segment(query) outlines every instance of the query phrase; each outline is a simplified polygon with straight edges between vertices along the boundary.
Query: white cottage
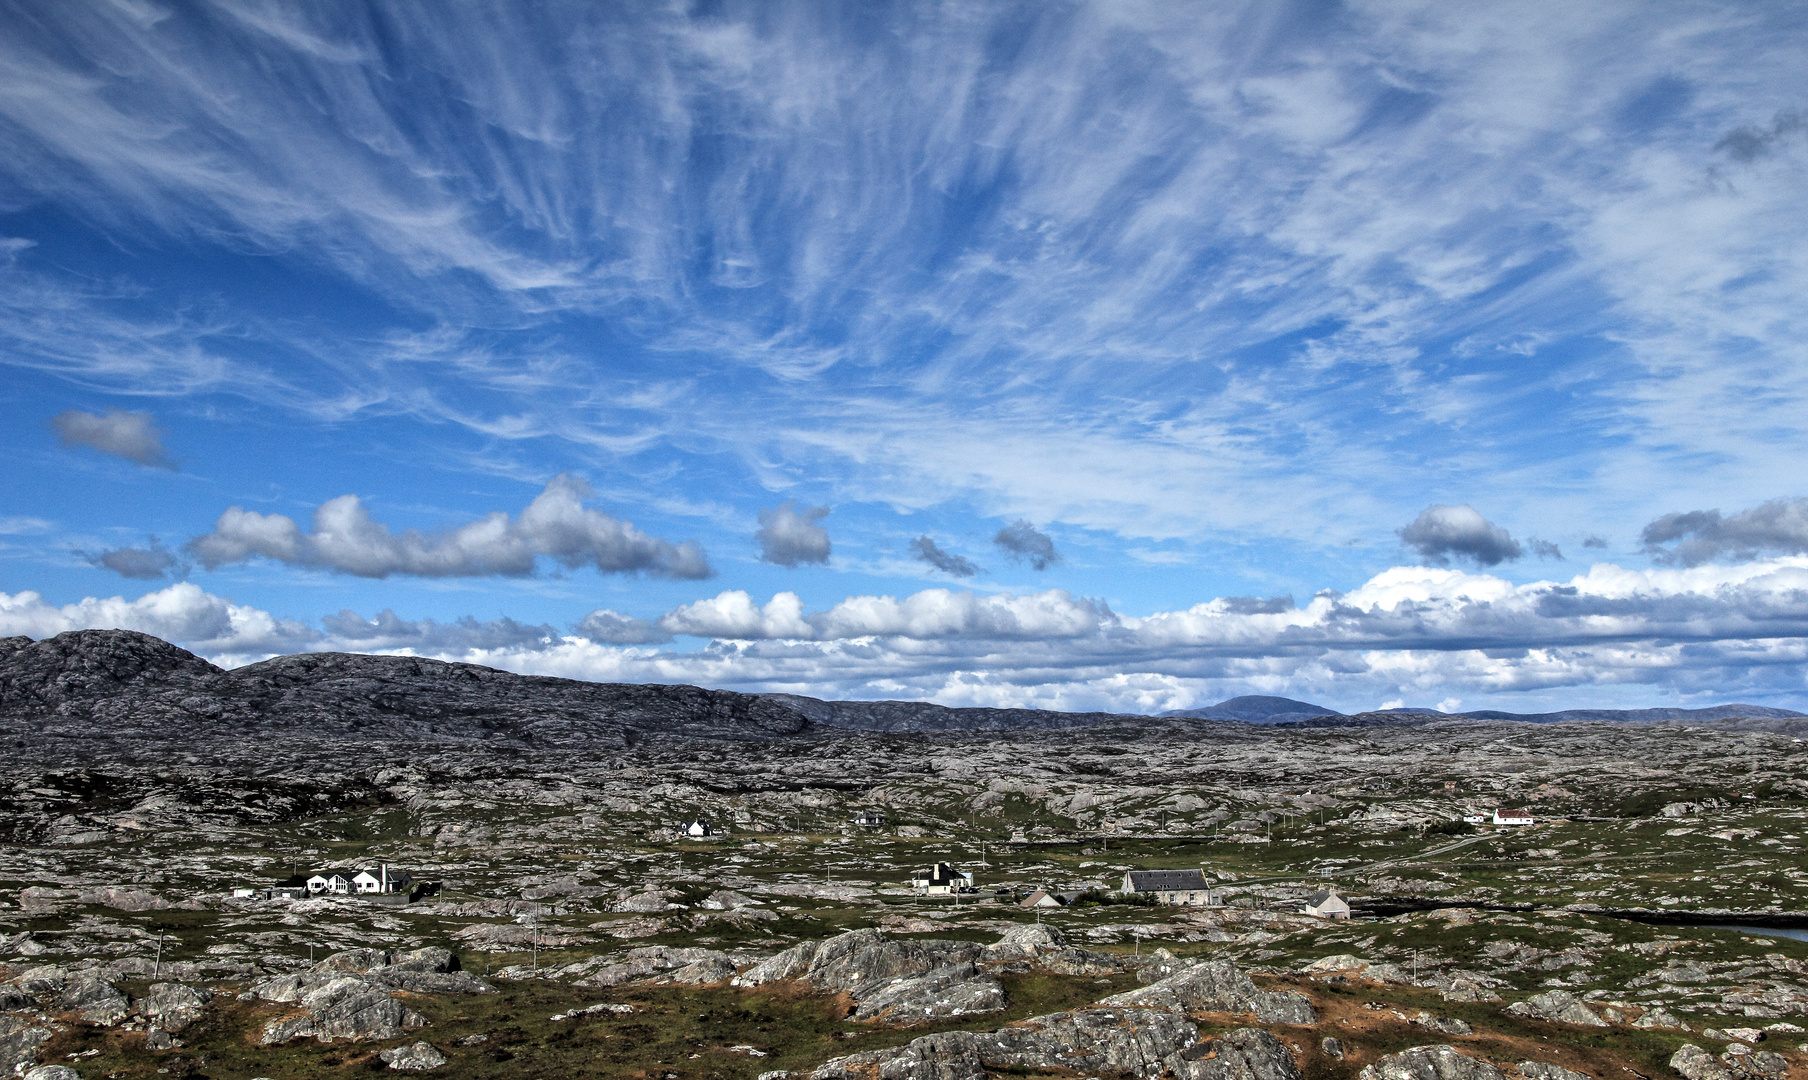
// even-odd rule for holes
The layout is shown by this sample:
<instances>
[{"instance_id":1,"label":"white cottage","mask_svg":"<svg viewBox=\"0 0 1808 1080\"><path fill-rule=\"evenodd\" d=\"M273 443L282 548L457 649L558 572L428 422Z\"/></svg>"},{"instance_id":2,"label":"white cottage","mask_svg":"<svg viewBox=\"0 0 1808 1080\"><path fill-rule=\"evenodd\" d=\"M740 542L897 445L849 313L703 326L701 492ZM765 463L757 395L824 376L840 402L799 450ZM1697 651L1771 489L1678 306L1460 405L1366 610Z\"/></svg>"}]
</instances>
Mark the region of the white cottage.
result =
<instances>
[{"instance_id":1,"label":"white cottage","mask_svg":"<svg viewBox=\"0 0 1808 1080\"><path fill-rule=\"evenodd\" d=\"M1339 919L1349 919L1351 914L1351 909L1347 902L1337 893L1333 886L1310 896L1306 901L1302 913L1320 918Z\"/></svg>"},{"instance_id":2,"label":"white cottage","mask_svg":"<svg viewBox=\"0 0 1808 1080\"><path fill-rule=\"evenodd\" d=\"M1514 809L1502 810L1497 808L1494 812L1492 823L1497 826L1530 826L1535 824L1535 817L1529 809Z\"/></svg>"},{"instance_id":3,"label":"white cottage","mask_svg":"<svg viewBox=\"0 0 1808 1080\"><path fill-rule=\"evenodd\" d=\"M1187 906L1213 906L1215 899L1200 870L1162 870L1158 871L1133 871L1125 873L1121 891L1126 894L1150 896L1160 903Z\"/></svg>"},{"instance_id":4,"label":"white cottage","mask_svg":"<svg viewBox=\"0 0 1808 1080\"><path fill-rule=\"evenodd\" d=\"M972 890L973 880L971 875L959 872L946 863L938 862L928 869L918 871L905 887L930 895L945 895Z\"/></svg>"}]
</instances>

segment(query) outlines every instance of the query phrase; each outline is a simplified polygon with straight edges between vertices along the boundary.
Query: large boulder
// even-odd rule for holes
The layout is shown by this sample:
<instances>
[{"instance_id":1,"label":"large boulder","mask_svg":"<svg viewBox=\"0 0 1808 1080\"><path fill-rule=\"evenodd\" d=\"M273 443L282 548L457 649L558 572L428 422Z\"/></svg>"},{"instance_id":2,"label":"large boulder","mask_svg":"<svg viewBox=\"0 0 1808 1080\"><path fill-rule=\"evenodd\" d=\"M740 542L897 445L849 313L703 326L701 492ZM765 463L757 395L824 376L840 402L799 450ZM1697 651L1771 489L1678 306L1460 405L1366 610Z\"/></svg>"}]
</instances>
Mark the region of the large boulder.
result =
<instances>
[{"instance_id":1,"label":"large boulder","mask_svg":"<svg viewBox=\"0 0 1808 1080\"><path fill-rule=\"evenodd\" d=\"M981 960L985 948L976 943L939 940L896 942L875 929L858 929L822 941L800 943L737 977L734 984L751 986L777 980L803 978L819 988L846 991L858 999L900 978L921 975L951 964Z\"/></svg>"},{"instance_id":2,"label":"large boulder","mask_svg":"<svg viewBox=\"0 0 1808 1080\"><path fill-rule=\"evenodd\" d=\"M1505 1080L1502 1072L1490 1063L1459 1053L1450 1045L1429 1045L1411 1048L1384 1058L1364 1068L1359 1075L1359 1080Z\"/></svg>"},{"instance_id":3,"label":"large boulder","mask_svg":"<svg viewBox=\"0 0 1808 1080\"><path fill-rule=\"evenodd\" d=\"M278 1045L296 1038L313 1037L323 1042L339 1039L390 1039L399 1036L404 1029L420 1027L425 1019L392 997L388 992L355 975L324 976L316 974L302 977L291 976L265 981L252 989L267 1000L293 1003L305 1010L300 1014L274 1020L267 1024L261 1039L264 1045Z\"/></svg>"},{"instance_id":4,"label":"large boulder","mask_svg":"<svg viewBox=\"0 0 1808 1080\"><path fill-rule=\"evenodd\" d=\"M428 1042L418 1041L412 1044L396 1047L380 1052L378 1056L391 1069L400 1070L423 1071L436 1068L446 1063L446 1057Z\"/></svg>"},{"instance_id":5,"label":"large boulder","mask_svg":"<svg viewBox=\"0 0 1808 1080\"><path fill-rule=\"evenodd\" d=\"M426 947L410 951L395 952L364 948L338 952L315 964L308 974L282 977L289 983L268 980L259 987L273 987L272 992L287 993L287 997L272 997L262 989L253 989L270 1000L292 1000L308 986L316 985L336 974L355 975L374 986L419 993L494 993L494 988L467 972L463 971L456 955L444 947ZM286 992L274 989L283 985L290 986Z\"/></svg>"},{"instance_id":6,"label":"large boulder","mask_svg":"<svg viewBox=\"0 0 1808 1080\"><path fill-rule=\"evenodd\" d=\"M21 1071L21 1066L28 1066L35 1063L37 1048L52 1037L52 1031L17 1016L0 1015L0 1076L12 1076Z\"/></svg>"},{"instance_id":7,"label":"large boulder","mask_svg":"<svg viewBox=\"0 0 1808 1080\"><path fill-rule=\"evenodd\" d=\"M984 948L984 959L989 962L1035 959L1040 956L1063 948L1067 943L1065 936L1055 927L1039 924L1024 924L1006 931L997 942Z\"/></svg>"},{"instance_id":8,"label":"large boulder","mask_svg":"<svg viewBox=\"0 0 1808 1080\"><path fill-rule=\"evenodd\" d=\"M983 973L971 962L936 969L918 976L901 978L861 998L852 1018L856 1020L879 1020L896 1024L916 1023L932 1019L998 1011L1006 1006L1004 987L997 979Z\"/></svg>"},{"instance_id":9,"label":"large boulder","mask_svg":"<svg viewBox=\"0 0 1808 1080\"><path fill-rule=\"evenodd\" d=\"M576 985L591 987L613 987L627 982L653 979L697 985L721 982L734 977L736 966L728 954L717 950L660 946L646 946L629 950L623 960L601 966L577 981Z\"/></svg>"},{"instance_id":10,"label":"large boulder","mask_svg":"<svg viewBox=\"0 0 1808 1080\"><path fill-rule=\"evenodd\" d=\"M1193 965L1152 984L1104 999L1103 1005L1153 1008L1185 1013L1202 1012L1250 1013L1262 1022L1307 1025L1316 1023L1316 1013L1304 995L1292 992L1266 992L1256 987L1249 977L1229 961L1212 961Z\"/></svg>"},{"instance_id":11,"label":"large boulder","mask_svg":"<svg viewBox=\"0 0 1808 1080\"><path fill-rule=\"evenodd\" d=\"M83 1021L110 1027L124 1020L128 1013L128 998L122 991L98 974L84 973L67 981L62 990L60 1004L63 1009L76 1012Z\"/></svg>"},{"instance_id":12,"label":"large boulder","mask_svg":"<svg viewBox=\"0 0 1808 1080\"><path fill-rule=\"evenodd\" d=\"M62 1065L47 1065L31 1069L23 1074L22 1080L81 1080L80 1073L73 1068Z\"/></svg>"},{"instance_id":13,"label":"large boulder","mask_svg":"<svg viewBox=\"0 0 1808 1080\"><path fill-rule=\"evenodd\" d=\"M984 1033L957 1031L925 1036L898 1048L865 1052L829 1062L812 1074L812 1080L848 1080L875 1073L880 1080L983 1080L989 1070L1032 1071L1062 1070L1082 1075L1109 1073L1148 1078L1171 1074L1181 1080L1299 1080L1300 1075L1284 1045L1266 1032L1247 1028L1201 1044L1196 1026L1185 1017L1164 1011L1094 1007L1040 1017Z\"/></svg>"},{"instance_id":14,"label":"large boulder","mask_svg":"<svg viewBox=\"0 0 1808 1080\"><path fill-rule=\"evenodd\" d=\"M1707 1051L1693 1044L1685 1044L1669 1059L1669 1066L1687 1080L1736 1080L1735 1074Z\"/></svg>"},{"instance_id":15,"label":"large boulder","mask_svg":"<svg viewBox=\"0 0 1808 1080\"><path fill-rule=\"evenodd\" d=\"M1506 1007L1506 1012L1529 1018L1584 1026L1607 1027L1609 1023L1591 1009L1576 995L1564 990L1552 990Z\"/></svg>"},{"instance_id":16,"label":"large boulder","mask_svg":"<svg viewBox=\"0 0 1808 1080\"><path fill-rule=\"evenodd\" d=\"M175 982L160 982L152 985L146 995L133 1002L131 1010L134 1014L141 1016L152 1026L167 1032L178 1032L199 1019L205 1006L213 997L210 991Z\"/></svg>"},{"instance_id":17,"label":"large boulder","mask_svg":"<svg viewBox=\"0 0 1808 1080\"><path fill-rule=\"evenodd\" d=\"M1170 1060L1170 1065L1179 1080L1301 1080L1301 1074L1286 1046L1270 1033L1257 1029L1241 1029L1180 1052L1176 1063Z\"/></svg>"},{"instance_id":18,"label":"large boulder","mask_svg":"<svg viewBox=\"0 0 1808 1080\"><path fill-rule=\"evenodd\" d=\"M1588 1075L1550 1063L1527 1060L1519 1062L1515 1068L1528 1080L1594 1080Z\"/></svg>"}]
</instances>

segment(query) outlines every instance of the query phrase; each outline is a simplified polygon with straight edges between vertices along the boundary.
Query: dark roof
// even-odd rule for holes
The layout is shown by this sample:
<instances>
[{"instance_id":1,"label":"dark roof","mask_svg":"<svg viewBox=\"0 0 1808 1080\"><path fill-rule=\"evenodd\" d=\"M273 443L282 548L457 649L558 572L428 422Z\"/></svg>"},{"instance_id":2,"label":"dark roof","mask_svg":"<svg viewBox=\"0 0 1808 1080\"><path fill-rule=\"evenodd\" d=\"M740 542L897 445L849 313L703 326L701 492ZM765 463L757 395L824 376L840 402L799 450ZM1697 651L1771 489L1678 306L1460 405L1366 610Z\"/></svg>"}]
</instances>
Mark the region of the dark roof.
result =
<instances>
[{"instance_id":1,"label":"dark roof","mask_svg":"<svg viewBox=\"0 0 1808 1080\"><path fill-rule=\"evenodd\" d=\"M1128 875L1131 890L1139 892L1152 891L1171 891L1204 890L1208 888L1200 870L1167 870L1163 871L1132 871Z\"/></svg>"},{"instance_id":2,"label":"dark roof","mask_svg":"<svg viewBox=\"0 0 1808 1080\"><path fill-rule=\"evenodd\" d=\"M1309 907L1319 907L1323 905L1330 899L1335 898L1343 901L1342 896L1327 890L1318 892L1309 897L1306 902ZM1346 900L1344 906L1348 906Z\"/></svg>"}]
</instances>

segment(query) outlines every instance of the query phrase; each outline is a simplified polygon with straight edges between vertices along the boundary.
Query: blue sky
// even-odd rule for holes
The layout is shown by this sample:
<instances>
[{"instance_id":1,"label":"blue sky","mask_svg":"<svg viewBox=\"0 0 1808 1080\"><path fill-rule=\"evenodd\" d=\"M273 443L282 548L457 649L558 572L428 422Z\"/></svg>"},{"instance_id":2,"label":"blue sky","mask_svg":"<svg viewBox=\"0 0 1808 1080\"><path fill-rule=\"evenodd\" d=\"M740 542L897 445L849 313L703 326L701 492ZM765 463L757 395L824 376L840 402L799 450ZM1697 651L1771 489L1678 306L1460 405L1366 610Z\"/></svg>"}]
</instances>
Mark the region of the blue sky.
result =
<instances>
[{"instance_id":1,"label":"blue sky","mask_svg":"<svg viewBox=\"0 0 1808 1080\"><path fill-rule=\"evenodd\" d=\"M400 650L535 672L850 696L1153 711L1278 692L1349 710L1388 703L1527 709L1741 700L1808 708L1807 336L1808 14L1784 4L1075 4L324 5L114 2L0 4L0 446L0 634L121 625L161 634L227 664L300 649Z\"/></svg>"}]
</instances>

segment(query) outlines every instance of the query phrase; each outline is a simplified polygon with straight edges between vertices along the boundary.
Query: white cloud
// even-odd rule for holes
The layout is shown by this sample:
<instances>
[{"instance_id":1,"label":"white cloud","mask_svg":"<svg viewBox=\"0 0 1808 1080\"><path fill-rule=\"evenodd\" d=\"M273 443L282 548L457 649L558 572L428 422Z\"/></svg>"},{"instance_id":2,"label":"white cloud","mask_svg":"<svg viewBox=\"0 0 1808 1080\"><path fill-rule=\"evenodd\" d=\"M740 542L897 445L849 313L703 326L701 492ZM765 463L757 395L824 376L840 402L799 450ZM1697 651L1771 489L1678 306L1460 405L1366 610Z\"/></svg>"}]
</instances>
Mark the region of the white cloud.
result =
<instances>
[{"instance_id":1,"label":"white cloud","mask_svg":"<svg viewBox=\"0 0 1808 1080\"><path fill-rule=\"evenodd\" d=\"M22 635L40 639L76 629L124 629L142 632L181 644L199 653L217 658L254 657L305 650L319 642L323 635L299 623L278 618L256 608L239 605L206 592L191 583L178 583L128 601L125 597L91 598L60 607L46 603L38 592L0 593L0 636Z\"/></svg>"},{"instance_id":2,"label":"white cloud","mask_svg":"<svg viewBox=\"0 0 1808 1080\"><path fill-rule=\"evenodd\" d=\"M68 410L54 417L51 422L64 446L84 446L146 466L170 469L175 468L162 442L162 435L149 413L114 410L98 415L76 410Z\"/></svg>"},{"instance_id":3,"label":"white cloud","mask_svg":"<svg viewBox=\"0 0 1808 1080\"><path fill-rule=\"evenodd\" d=\"M1773 500L1753 508L1723 517L1719 510L1666 514L1646 526L1641 537L1645 549L1663 563L1695 567L1714 559L1752 559L1764 554L1794 554L1808 551L1808 498Z\"/></svg>"},{"instance_id":4,"label":"white cloud","mask_svg":"<svg viewBox=\"0 0 1808 1080\"><path fill-rule=\"evenodd\" d=\"M1433 504L1420 513L1416 519L1397 533L1403 543L1415 549L1430 564L1447 565L1452 557L1465 558L1483 566L1493 566L1505 561L1518 560L1522 555L1521 546L1506 530L1490 522L1472 507Z\"/></svg>"},{"instance_id":5,"label":"white cloud","mask_svg":"<svg viewBox=\"0 0 1808 1080\"><path fill-rule=\"evenodd\" d=\"M188 548L209 570L261 556L296 566L322 567L363 577L382 578L397 574L427 577L522 575L532 573L539 557L546 556L569 568L593 566L600 572L640 572L681 579L700 579L712 574L702 550L692 542L677 544L641 533L629 524L582 505L592 492L587 482L566 473L554 478L515 520L498 511L462 526L433 533L406 530L399 533L374 520L358 495L340 496L321 505L312 516L312 531L305 534L292 518L233 507L220 516L213 531L189 542Z\"/></svg>"},{"instance_id":6,"label":"white cloud","mask_svg":"<svg viewBox=\"0 0 1808 1080\"><path fill-rule=\"evenodd\" d=\"M760 510L758 516L760 527L755 536L762 561L793 568L801 564L826 564L832 551L828 531L819 522L830 513L830 507L805 507L800 510L794 501L788 501L775 508Z\"/></svg>"},{"instance_id":7,"label":"white cloud","mask_svg":"<svg viewBox=\"0 0 1808 1080\"><path fill-rule=\"evenodd\" d=\"M1490 575L1436 567L1392 567L1348 594L1322 593L1301 606L1236 596L1136 618L1055 589L1021 597L930 589L905 597L851 596L823 611L809 613L796 593L781 592L762 605L738 590L682 606L654 621L596 611L570 635L509 620L408 621L386 611L370 620L346 611L325 619L318 631L178 584L130 601L115 596L54 608L32 592L0 597L0 634L45 635L83 627L126 627L160 635L228 664L296 648L408 652L532 673L601 680L674 682L832 697L925 699L958 704L1151 711L1205 704L1240 693L1283 694L1353 709L1389 699L1415 704L1460 699L1470 707L1539 708L1744 700L1800 704L1808 655L1808 555L1736 565L1640 570L1602 563L1568 580L1515 584ZM665 644L673 636L705 639L701 647Z\"/></svg>"}]
</instances>

